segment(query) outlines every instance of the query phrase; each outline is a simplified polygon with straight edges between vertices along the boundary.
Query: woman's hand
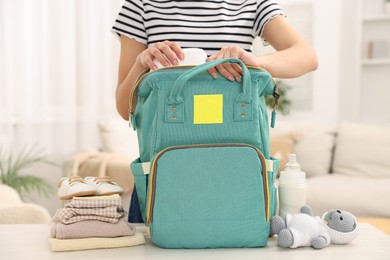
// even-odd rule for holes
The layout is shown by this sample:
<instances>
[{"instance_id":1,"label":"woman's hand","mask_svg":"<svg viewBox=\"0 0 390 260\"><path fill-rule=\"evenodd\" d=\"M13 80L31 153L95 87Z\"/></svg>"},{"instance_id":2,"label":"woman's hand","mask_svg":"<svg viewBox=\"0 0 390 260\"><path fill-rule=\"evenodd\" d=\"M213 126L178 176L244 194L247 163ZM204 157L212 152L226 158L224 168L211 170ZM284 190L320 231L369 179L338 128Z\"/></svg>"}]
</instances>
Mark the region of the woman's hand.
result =
<instances>
[{"instance_id":1,"label":"woman's hand","mask_svg":"<svg viewBox=\"0 0 390 260\"><path fill-rule=\"evenodd\" d=\"M233 45L224 47L217 53L207 58L207 62L220 59L229 58L236 58L242 60L246 64L256 65L256 58L253 54L246 51L240 47ZM241 81L241 75L243 71L241 67L237 64L233 63L225 63L217 66L209 70L209 72L214 79L218 77L217 71L223 76L231 81L235 80L239 82Z\"/></svg>"},{"instance_id":2,"label":"woman's hand","mask_svg":"<svg viewBox=\"0 0 390 260\"><path fill-rule=\"evenodd\" d=\"M175 42L165 41L163 42L158 42L146 49L138 55L137 60L145 69L148 68L154 70L158 68L154 61L156 60L160 62L164 67L178 64L178 59L184 60L184 54L179 44Z\"/></svg>"}]
</instances>

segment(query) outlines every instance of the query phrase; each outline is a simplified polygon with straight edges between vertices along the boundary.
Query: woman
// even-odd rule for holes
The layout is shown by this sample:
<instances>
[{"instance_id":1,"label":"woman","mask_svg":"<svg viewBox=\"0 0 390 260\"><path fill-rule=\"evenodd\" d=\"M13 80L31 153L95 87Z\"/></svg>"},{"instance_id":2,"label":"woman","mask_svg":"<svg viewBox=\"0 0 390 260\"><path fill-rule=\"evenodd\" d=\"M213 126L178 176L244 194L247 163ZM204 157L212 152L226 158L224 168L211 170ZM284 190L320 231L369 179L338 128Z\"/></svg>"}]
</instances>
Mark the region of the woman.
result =
<instances>
[{"instance_id":1,"label":"woman","mask_svg":"<svg viewBox=\"0 0 390 260\"><path fill-rule=\"evenodd\" d=\"M156 60L165 66L177 64L179 59L184 59L182 48L201 48L209 55L206 61L232 57L240 59L246 64L250 64L264 68L275 77L282 78L298 77L317 68L317 61L315 52L311 47L287 21L277 1L273 0L177 0L173 1L165 0L126 0L113 27L113 31L117 33L120 38L121 48L116 96L116 104L118 112L125 120L129 120L128 111L128 102L130 90L139 74L146 69L156 69ZM214 78L218 77L218 72L223 76L232 81L240 81L242 70L237 64L226 63L209 70L210 75ZM252 42L256 36L262 37L265 42L272 45L277 51L271 54L263 56L256 56L251 53ZM131 203L136 203L134 196ZM133 222L137 222L133 219L129 218Z\"/></svg>"},{"instance_id":2,"label":"woman","mask_svg":"<svg viewBox=\"0 0 390 260\"><path fill-rule=\"evenodd\" d=\"M315 51L287 21L276 0L227 0L191 1L179 0L175 1L159 0L126 0L113 27L113 31L120 35L121 48L116 96L117 110L124 119L128 121L128 97L135 80L140 73L148 68L155 69L157 65L152 62L155 58L163 65L175 65L178 59L184 58L181 48L195 47L204 49L209 56L207 61L224 58L232 57L241 59L244 63L259 66L270 72L274 77L283 78L298 77L317 68L317 61ZM241 69L237 65L223 64L211 69L210 73L214 78L218 76L217 71L223 76L231 80L240 80ZM252 41L257 36L262 37L265 41L273 46L277 51L268 55L256 57L250 52Z\"/></svg>"}]
</instances>

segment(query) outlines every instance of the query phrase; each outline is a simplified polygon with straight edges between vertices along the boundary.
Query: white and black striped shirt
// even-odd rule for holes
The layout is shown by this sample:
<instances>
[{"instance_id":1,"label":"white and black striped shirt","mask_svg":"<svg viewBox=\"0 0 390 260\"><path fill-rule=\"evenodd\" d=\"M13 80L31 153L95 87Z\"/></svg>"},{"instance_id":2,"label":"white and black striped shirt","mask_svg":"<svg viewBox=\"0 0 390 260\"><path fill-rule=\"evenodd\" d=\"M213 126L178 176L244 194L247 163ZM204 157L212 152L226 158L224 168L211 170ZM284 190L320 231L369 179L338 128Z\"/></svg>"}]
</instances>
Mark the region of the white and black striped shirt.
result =
<instances>
[{"instance_id":1,"label":"white and black striped shirt","mask_svg":"<svg viewBox=\"0 0 390 260\"><path fill-rule=\"evenodd\" d=\"M223 47L229 45L237 45L246 50L251 51L252 42L256 36L262 36L263 30L268 21L274 17L284 13L283 12L276 0L176 0L172 1L168 0L126 0L112 29L113 32L127 36L147 45L166 40L177 42L183 48L203 48L209 56L217 52Z\"/></svg>"}]
</instances>

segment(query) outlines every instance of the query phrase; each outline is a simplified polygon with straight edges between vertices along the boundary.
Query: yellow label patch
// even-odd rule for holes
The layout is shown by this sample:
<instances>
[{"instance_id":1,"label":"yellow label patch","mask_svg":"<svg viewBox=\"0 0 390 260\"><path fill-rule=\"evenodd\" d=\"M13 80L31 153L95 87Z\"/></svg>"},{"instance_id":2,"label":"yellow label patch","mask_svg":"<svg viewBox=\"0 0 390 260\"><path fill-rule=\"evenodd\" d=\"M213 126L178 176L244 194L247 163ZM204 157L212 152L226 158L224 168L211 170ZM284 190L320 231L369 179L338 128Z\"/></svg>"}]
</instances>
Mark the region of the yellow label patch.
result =
<instances>
[{"instance_id":1,"label":"yellow label patch","mask_svg":"<svg viewBox=\"0 0 390 260\"><path fill-rule=\"evenodd\" d=\"M213 94L211 95L194 95L194 124L219 124L223 123L223 94Z\"/></svg>"}]
</instances>

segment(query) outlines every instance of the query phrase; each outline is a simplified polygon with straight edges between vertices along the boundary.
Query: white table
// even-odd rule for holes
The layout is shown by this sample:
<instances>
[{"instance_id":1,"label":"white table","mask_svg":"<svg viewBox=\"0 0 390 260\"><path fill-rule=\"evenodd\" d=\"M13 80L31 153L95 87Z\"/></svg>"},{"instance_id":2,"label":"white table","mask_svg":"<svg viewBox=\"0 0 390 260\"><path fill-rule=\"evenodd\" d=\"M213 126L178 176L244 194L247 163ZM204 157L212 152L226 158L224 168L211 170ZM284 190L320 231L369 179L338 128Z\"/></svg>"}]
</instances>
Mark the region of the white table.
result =
<instances>
[{"instance_id":1,"label":"white table","mask_svg":"<svg viewBox=\"0 0 390 260\"><path fill-rule=\"evenodd\" d=\"M367 260L390 260L390 236L389 236L368 224L362 223L360 226L360 236L355 240L349 244L340 246L336 245L331 245L323 250L316 250L309 247L294 249L284 249L277 246L275 238L271 238L267 247L263 248L239 249L207 249L203 250L175 249L176 250L158 248L149 242L145 245L112 249L102 249L78 251L60 252L51 252L50 249L48 239L49 230L47 225L0 225L0 260L15 260L19 259L28 260L64 259L68 260L89 259L105 259L109 260L118 259L134 260L135 259L167 259L171 260L178 259L247 259L266 260L281 259L298 260L311 259L319 260L324 259L329 260L333 259L354 260L362 259ZM137 230L143 229L140 225Z\"/></svg>"}]
</instances>

